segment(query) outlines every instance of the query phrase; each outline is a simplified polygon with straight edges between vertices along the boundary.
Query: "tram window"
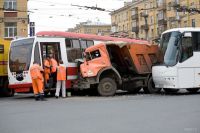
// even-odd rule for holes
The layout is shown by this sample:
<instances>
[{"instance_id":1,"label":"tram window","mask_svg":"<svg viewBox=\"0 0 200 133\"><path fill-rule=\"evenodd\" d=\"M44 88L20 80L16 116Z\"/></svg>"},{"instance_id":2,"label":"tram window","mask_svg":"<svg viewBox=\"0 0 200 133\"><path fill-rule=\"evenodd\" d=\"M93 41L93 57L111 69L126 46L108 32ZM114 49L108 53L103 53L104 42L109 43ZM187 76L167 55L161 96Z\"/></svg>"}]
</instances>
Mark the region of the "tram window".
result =
<instances>
[{"instance_id":1,"label":"tram window","mask_svg":"<svg viewBox=\"0 0 200 133\"><path fill-rule=\"evenodd\" d=\"M73 48L80 48L79 40L72 40L73 44Z\"/></svg>"},{"instance_id":2,"label":"tram window","mask_svg":"<svg viewBox=\"0 0 200 133\"><path fill-rule=\"evenodd\" d=\"M40 58L40 54L39 50L38 41L35 46L34 53L34 61L41 65Z\"/></svg>"},{"instance_id":3,"label":"tram window","mask_svg":"<svg viewBox=\"0 0 200 133\"><path fill-rule=\"evenodd\" d=\"M58 60L61 60L60 44L60 43L61 42L42 42L40 43L42 47L42 51L41 49L43 57L47 56L48 54L48 56L52 55L54 59L55 58L58 62Z\"/></svg>"},{"instance_id":4,"label":"tram window","mask_svg":"<svg viewBox=\"0 0 200 133\"><path fill-rule=\"evenodd\" d=\"M87 47L86 43L87 45L86 40L82 40L80 41L81 43L81 47L82 49L86 49Z\"/></svg>"},{"instance_id":5,"label":"tram window","mask_svg":"<svg viewBox=\"0 0 200 133\"><path fill-rule=\"evenodd\" d=\"M71 48L67 48L67 54L68 62L75 62L76 59L78 59L82 58L82 52L80 48L79 40L75 39L77 40L72 40L72 43L73 47Z\"/></svg>"},{"instance_id":6,"label":"tram window","mask_svg":"<svg viewBox=\"0 0 200 133\"><path fill-rule=\"evenodd\" d=\"M92 41L87 41L87 47L93 46L94 44L94 42Z\"/></svg>"},{"instance_id":7,"label":"tram window","mask_svg":"<svg viewBox=\"0 0 200 133\"><path fill-rule=\"evenodd\" d=\"M65 39L66 48L71 48L71 40L69 39Z\"/></svg>"}]
</instances>

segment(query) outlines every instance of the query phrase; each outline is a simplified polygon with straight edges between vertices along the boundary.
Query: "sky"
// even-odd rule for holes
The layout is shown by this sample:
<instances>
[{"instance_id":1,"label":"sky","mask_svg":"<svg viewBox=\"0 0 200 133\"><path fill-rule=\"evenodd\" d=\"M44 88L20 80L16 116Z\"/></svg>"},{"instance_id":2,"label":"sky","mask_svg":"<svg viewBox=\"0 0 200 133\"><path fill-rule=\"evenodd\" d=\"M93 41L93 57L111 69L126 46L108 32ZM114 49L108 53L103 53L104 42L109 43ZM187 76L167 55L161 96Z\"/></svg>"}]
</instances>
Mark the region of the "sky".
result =
<instances>
[{"instance_id":1,"label":"sky","mask_svg":"<svg viewBox=\"0 0 200 133\"><path fill-rule=\"evenodd\" d=\"M71 5L92 6L96 6L108 10L112 11L120 8L124 6L124 2L130 1L132 0L29 0L28 3L28 7L30 19L30 22L35 22L35 28L36 32L44 30L54 30L65 31L69 28L73 28L78 24L81 22L90 21L95 22L99 22L107 24L111 24L111 17L108 12L99 11L95 10L88 9L76 7Z\"/></svg>"}]
</instances>

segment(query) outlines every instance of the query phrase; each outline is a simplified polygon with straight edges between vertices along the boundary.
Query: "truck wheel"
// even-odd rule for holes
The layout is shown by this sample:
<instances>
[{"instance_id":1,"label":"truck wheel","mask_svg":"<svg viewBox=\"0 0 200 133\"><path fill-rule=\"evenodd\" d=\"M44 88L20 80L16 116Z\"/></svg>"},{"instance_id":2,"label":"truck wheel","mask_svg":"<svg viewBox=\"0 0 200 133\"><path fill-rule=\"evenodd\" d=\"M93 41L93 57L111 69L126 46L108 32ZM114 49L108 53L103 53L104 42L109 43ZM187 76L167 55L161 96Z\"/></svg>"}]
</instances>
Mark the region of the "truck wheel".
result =
<instances>
[{"instance_id":1,"label":"truck wheel","mask_svg":"<svg viewBox=\"0 0 200 133\"><path fill-rule=\"evenodd\" d=\"M115 80L111 78L103 78L100 82L97 89L99 94L99 95L104 96L112 96L116 93L117 87Z\"/></svg>"},{"instance_id":2,"label":"truck wheel","mask_svg":"<svg viewBox=\"0 0 200 133\"><path fill-rule=\"evenodd\" d=\"M191 93L195 93L200 89L198 88L191 88L189 89L185 89L189 92Z\"/></svg>"},{"instance_id":3,"label":"truck wheel","mask_svg":"<svg viewBox=\"0 0 200 133\"><path fill-rule=\"evenodd\" d=\"M176 89L164 88L164 91L167 93L176 93L180 90L178 89Z\"/></svg>"},{"instance_id":4,"label":"truck wheel","mask_svg":"<svg viewBox=\"0 0 200 133\"><path fill-rule=\"evenodd\" d=\"M161 88L155 88L155 83L154 85L153 79L154 78L150 77L147 84L147 88L145 87L143 88L145 93L159 93L161 90Z\"/></svg>"}]
</instances>

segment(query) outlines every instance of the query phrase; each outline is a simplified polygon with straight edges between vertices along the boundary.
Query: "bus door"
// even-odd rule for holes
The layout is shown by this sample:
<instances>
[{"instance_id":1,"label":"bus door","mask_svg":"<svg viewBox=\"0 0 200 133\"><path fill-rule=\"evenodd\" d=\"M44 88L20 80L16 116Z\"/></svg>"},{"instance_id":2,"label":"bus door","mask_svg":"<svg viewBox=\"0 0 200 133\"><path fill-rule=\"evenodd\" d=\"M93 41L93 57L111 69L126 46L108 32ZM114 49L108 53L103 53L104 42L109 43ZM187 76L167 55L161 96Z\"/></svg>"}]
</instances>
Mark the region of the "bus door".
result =
<instances>
[{"instance_id":1,"label":"bus door","mask_svg":"<svg viewBox=\"0 0 200 133\"><path fill-rule=\"evenodd\" d=\"M63 58L67 55L62 55L61 48L62 50L66 47L62 47L64 43L64 38L39 38L39 42L41 51L42 63L43 61L42 65L44 69L44 59L48 56L53 58L58 62L60 61L58 60L63 60L64 64L65 62L65 58ZM50 78L49 81L50 83L48 84L48 88L54 88L56 87L56 83L57 79L56 78L56 74L50 74Z\"/></svg>"}]
</instances>

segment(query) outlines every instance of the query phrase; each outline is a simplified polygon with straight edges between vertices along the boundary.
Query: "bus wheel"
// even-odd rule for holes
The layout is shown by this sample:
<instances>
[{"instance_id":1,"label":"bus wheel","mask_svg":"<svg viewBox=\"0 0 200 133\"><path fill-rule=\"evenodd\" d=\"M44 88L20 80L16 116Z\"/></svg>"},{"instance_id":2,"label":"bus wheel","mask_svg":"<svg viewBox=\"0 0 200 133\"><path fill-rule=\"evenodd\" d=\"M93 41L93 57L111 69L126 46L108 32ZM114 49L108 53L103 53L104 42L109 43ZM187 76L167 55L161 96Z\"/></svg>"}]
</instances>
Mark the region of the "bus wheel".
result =
<instances>
[{"instance_id":1,"label":"bus wheel","mask_svg":"<svg viewBox=\"0 0 200 133\"><path fill-rule=\"evenodd\" d=\"M191 93L195 93L200 89L198 88L191 88L189 89L185 89L189 92Z\"/></svg>"},{"instance_id":2,"label":"bus wheel","mask_svg":"<svg viewBox=\"0 0 200 133\"><path fill-rule=\"evenodd\" d=\"M176 93L180 90L178 89L176 89L164 88L164 91L167 93Z\"/></svg>"},{"instance_id":3,"label":"bus wheel","mask_svg":"<svg viewBox=\"0 0 200 133\"><path fill-rule=\"evenodd\" d=\"M154 85L153 79L154 78L150 77L147 84L147 88L143 87L145 88L143 88L145 93L159 93L161 90L161 88L155 88L155 83Z\"/></svg>"},{"instance_id":4,"label":"bus wheel","mask_svg":"<svg viewBox=\"0 0 200 133\"><path fill-rule=\"evenodd\" d=\"M110 78L103 78L100 82L97 88L99 95L104 96L112 96L116 93L117 87L117 85L114 79Z\"/></svg>"}]
</instances>

